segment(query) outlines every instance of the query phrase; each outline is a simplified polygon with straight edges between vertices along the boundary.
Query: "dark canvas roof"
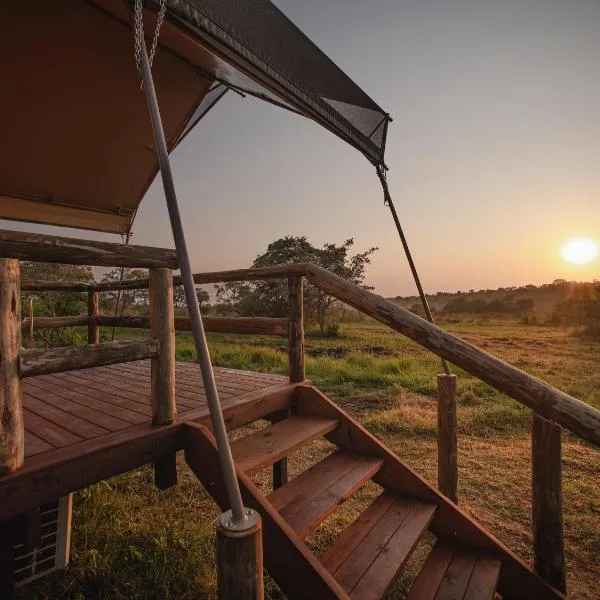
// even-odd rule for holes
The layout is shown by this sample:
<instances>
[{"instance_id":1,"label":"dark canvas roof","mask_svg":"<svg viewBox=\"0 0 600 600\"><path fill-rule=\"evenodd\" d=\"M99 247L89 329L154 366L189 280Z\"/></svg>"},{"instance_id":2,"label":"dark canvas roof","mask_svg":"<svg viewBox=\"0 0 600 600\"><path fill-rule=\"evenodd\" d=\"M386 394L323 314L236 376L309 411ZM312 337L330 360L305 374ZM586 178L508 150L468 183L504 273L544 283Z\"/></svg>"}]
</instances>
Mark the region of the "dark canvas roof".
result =
<instances>
[{"instance_id":1,"label":"dark canvas roof","mask_svg":"<svg viewBox=\"0 0 600 600\"><path fill-rule=\"evenodd\" d=\"M0 79L8 83L0 96L0 123L3 143L0 147L0 217L121 233L128 230L141 200L158 169L144 95L141 91L133 57L133 40L124 0L63 0L59 2L31 1L0 3ZM169 149L173 149L201 114L216 101L227 87L242 90L300 113L315 120L360 150L374 164L383 163L387 115L272 4L265 0L167 0L167 19L161 30L159 48L153 69ZM149 37L154 30L157 1L146 0L145 31Z\"/></svg>"}]
</instances>

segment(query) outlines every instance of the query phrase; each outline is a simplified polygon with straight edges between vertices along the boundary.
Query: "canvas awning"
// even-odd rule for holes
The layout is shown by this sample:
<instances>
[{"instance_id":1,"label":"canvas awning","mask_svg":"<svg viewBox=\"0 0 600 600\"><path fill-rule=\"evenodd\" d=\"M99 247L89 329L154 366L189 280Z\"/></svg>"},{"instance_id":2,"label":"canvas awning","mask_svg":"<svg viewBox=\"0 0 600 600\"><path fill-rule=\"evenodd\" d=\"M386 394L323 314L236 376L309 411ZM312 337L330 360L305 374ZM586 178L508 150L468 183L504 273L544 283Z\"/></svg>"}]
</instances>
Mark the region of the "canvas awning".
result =
<instances>
[{"instance_id":1,"label":"canvas awning","mask_svg":"<svg viewBox=\"0 0 600 600\"><path fill-rule=\"evenodd\" d=\"M144 93L141 89L133 55L133 39L125 0L26 0L0 4L0 78L4 82L0 101L1 143L0 148L0 218L36 222L119 233L128 232L139 204L158 169ZM315 120L358 149L374 164L383 164L388 116L276 8L267 0L167 0L167 18L161 29L159 48L153 69L168 146L171 151L201 114L230 86L296 111ZM146 1L145 32L152 36L158 2Z\"/></svg>"}]
</instances>

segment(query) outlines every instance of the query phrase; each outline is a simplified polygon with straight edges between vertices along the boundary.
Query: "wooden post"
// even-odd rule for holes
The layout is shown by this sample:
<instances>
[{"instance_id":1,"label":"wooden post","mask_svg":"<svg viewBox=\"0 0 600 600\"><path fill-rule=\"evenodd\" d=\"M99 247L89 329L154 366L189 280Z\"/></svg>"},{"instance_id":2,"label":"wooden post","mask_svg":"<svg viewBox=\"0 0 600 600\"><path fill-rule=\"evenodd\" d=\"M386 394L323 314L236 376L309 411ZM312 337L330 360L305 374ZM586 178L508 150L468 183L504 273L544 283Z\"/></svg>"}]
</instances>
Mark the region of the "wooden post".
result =
<instances>
[{"instance_id":1,"label":"wooden post","mask_svg":"<svg viewBox=\"0 0 600 600\"><path fill-rule=\"evenodd\" d=\"M34 337L34 333L33 312L33 299L31 296L29 299L29 337L32 344L33 346Z\"/></svg>"},{"instance_id":2,"label":"wooden post","mask_svg":"<svg viewBox=\"0 0 600 600\"><path fill-rule=\"evenodd\" d=\"M20 286L20 268L19 261L15 259L0 259L0 450L0 476L15 472L24 465L24 429L21 396L21 385L19 373L19 352L21 344L21 309Z\"/></svg>"},{"instance_id":3,"label":"wooden post","mask_svg":"<svg viewBox=\"0 0 600 600\"><path fill-rule=\"evenodd\" d=\"M173 288L173 278L171 270L164 268L150 269L149 282L150 312L150 325L153 336L159 340L160 348L158 357L151 359L151 386L152 424L158 426L172 424L176 419L175 378L175 342ZM165 489L177 483L176 455L174 454L155 463L155 483L159 489Z\"/></svg>"},{"instance_id":4,"label":"wooden post","mask_svg":"<svg viewBox=\"0 0 600 600\"><path fill-rule=\"evenodd\" d=\"M294 383L303 381L305 377L304 338L303 307L303 281L301 277L288 278L289 318L288 330L289 358L289 368L290 382Z\"/></svg>"},{"instance_id":5,"label":"wooden post","mask_svg":"<svg viewBox=\"0 0 600 600\"><path fill-rule=\"evenodd\" d=\"M439 374L437 379L438 385L438 433L437 437L438 449L438 489L451 500L456 503L458 502L457 488L458 478L457 447L457 417L455 397L456 387L456 375Z\"/></svg>"},{"instance_id":6,"label":"wooden post","mask_svg":"<svg viewBox=\"0 0 600 600\"><path fill-rule=\"evenodd\" d=\"M280 488L288 482L288 465L287 456L274 463L272 473L273 477L272 482L273 486L273 490ZM283 409L267 415L268 420L272 423L276 423L286 419L290 416L291 412L289 409Z\"/></svg>"},{"instance_id":7,"label":"wooden post","mask_svg":"<svg viewBox=\"0 0 600 600\"><path fill-rule=\"evenodd\" d=\"M305 378L304 337L303 304L303 282L302 277L289 277L288 282L289 316L288 321L288 349L289 377L291 383L302 382ZM273 464L273 488L277 489L288 482L288 458L283 458ZM284 411L276 414L272 422L276 422L289 417L289 411Z\"/></svg>"},{"instance_id":8,"label":"wooden post","mask_svg":"<svg viewBox=\"0 0 600 600\"><path fill-rule=\"evenodd\" d=\"M561 592L566 593L566 575L562 510L561 469L561 427L533 412L532 433L532 509L534 541L534 569L542 577Z\"/></svg>"},{"instance_id":9,"label":"wooden post","mask_svg":"<svg viewBox=\"0 0 600 600\"><path fill-rule=\"evenodd\" d=\"M223 514L217 530L216 548L217 552L217 575L218 597L221 600L237 599L242 600L262 600L264 595L262 534L262 525L260 515L252 509L250 517L255 521L249 528L238 532L231 523L231 510Z\"/></svg>"},{"instance_id":10,"label":"wooden post","mask_svg":"<svg viewBox=\"0 0 600 600\"><path fill-rule=\"evenodd\" d=\"M88 323L88 344L98 344L100 340L99 335L99 326L91 322L91 317L92 318L99 315L99 292L92 290L88 290L88 317L90 320Z\"/></svg>"}]
</instances>

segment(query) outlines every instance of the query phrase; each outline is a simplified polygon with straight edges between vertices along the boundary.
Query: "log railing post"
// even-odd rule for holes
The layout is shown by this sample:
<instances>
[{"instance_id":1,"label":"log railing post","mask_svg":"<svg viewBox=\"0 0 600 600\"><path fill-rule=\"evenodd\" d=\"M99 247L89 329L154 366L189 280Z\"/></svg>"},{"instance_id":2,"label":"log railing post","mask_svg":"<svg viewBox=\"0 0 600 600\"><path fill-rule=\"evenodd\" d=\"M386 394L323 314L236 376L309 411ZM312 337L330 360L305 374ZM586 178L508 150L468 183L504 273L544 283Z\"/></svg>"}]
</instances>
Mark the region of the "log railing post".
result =
<instances>
[{"instance_id":1,"label":"log railing post","mask_svg":"<svg viewBox=\"0 0 600 600\"><path fill-rule=\"evenodd\" d=\"M452 374L440 374L437 379L438 387L438 430L437 434L438 454L438 489L451 500L456 503L458 499L457 489L458 477L457 446L457 416L455 396L456 388L456 376Z\"/></svg>"},{"instance_id":2,"label":"log railing post","mask_svg":"<svg viewBox=\"0 0 600 600\"><path fill-rule=\"evenodd\" d=\"M21 344L21 309L20 286L20 265L17 259L0 259L0 450L0 476L15 472L24 465L24 429L19 368L19 352Z\"/></svg>"},{"instance_id":3,"label":"log railing post","mask_svg":"<svg viewBox=\"0 0 600 600\"><path fill-rule=\"evenodd\" d=\"M303 306L303 281L301 277L288 278L289 319L288 328L289 375L291 383L302 382L305 378L304 337Z\"/></svg>"},{"instance_id":4,"label":"log railing post","mask_svg":"<svg viewBox=\"0 0 600 600\"><path fill-rule=\"evenodd\" d=\"M99 326L92 321L94 317L99 315L99 292L90 289L88 292L88 344L98 344L100 340L99 335Z\"/></svg>"},{"instance_id":5,"label":"log railing post","mask_svg":"<svg viewBox=\"0 0 600 600\"><path fill-rule=\"evenodd\" d=\"M263 565L262 530L261 518L258 512L251 510L247 519L255 521L246 529L238 532L231 520L231 510L222 515L217 531L216 547L217 553L217 584L219 600L239 599L250 600L263 600L264 594Z\"/></svg>"},{"instance_id":6,"label":"log railing post","mask_svg":"<svg viewBox=\"0 0 600 600\"><path fill-rule=\"evenodd\" d=\"M288 297L289 305L288 328L288 358L290 383L302 382L305 378L304 339L303 300L303 282L302 277L290 277L288 281ZM273 488L277 489L288 482L288 462L286 457L273 464ZM289 410L279 412L271 421L276 422L289 416Z\"/></svg>"},{"instance_id":7,"label":"log railing post","mask_svg":"<svg viewBox=\"0 0 600 600\"><path fill-rule=\"evenodd\" d=\"M175 378L175 342L173 288L173 278L171 269L162 268L150 269L149 282L150 324L153 337L158 339L160 346L158 357L151 359L151 389L152 423L157 426L172 424L176 419ZM175 484L177 480L176 463L176 455L170 455L155 464L155 484L161 489L165 489Z\"/></svg>"},{"instance_id":8,"label":"log railing post","mask_svg":"<svg viewBox=\"0 0 600 600\"><path fill-rule=\"evenodd\" d=\"M532 433L532 512L534 543L534 569L542 577L561 592L566 593L566 575L562 510L561 469L561 427L533 412Z\"/></svg>"}]
</instances>

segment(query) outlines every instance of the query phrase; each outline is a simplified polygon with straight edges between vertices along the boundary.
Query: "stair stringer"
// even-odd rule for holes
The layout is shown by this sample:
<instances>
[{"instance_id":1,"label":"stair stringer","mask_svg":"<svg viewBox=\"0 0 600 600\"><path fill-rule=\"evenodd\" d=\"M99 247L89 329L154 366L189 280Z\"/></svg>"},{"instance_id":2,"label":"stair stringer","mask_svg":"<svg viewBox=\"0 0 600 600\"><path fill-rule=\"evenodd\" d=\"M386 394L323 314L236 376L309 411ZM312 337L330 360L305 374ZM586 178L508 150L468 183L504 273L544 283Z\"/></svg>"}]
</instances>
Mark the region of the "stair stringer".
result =
<instances>
[{"instance_id":1,"label":"stair stringer","mask_svg":"<svg viewBox=\"0 0 600 600\"><path fill-rule=\"evenodd\" d=\"M333 577L310 551L303 541L283 519L249 477L236 464L236 472L245 507L254 509L261 515L263 528L263 551L265 567L289 599L304 600L308 598L320 600L330 600L334 599L349 600L349 597ZM215 440L209 429L197 423L189 422L184 425L184 445L186 462L222 510L226 510L229 506Z\"/></svg>"},{"instance_id":2,"label":"stair stringer","mask_svg":"<svg viewBox=\"0 0 600 600\"><path fill-rule=\"evenodd\" d=\"M300 385L295 390L297 414L336 418L340 423L337 429L327 435L327 439L343 449L382 458L385 464L373 480L385 488L435 503L439 507L429 528L439 539L462 544L466 547L496 556L502 561L498 591L507 599L530 600L531 598L556 600L565 598L562 594L547 583L504 545L457 506L431 486L364 428L317 389L312 386Z\"/></svg>"}]
</instances>

